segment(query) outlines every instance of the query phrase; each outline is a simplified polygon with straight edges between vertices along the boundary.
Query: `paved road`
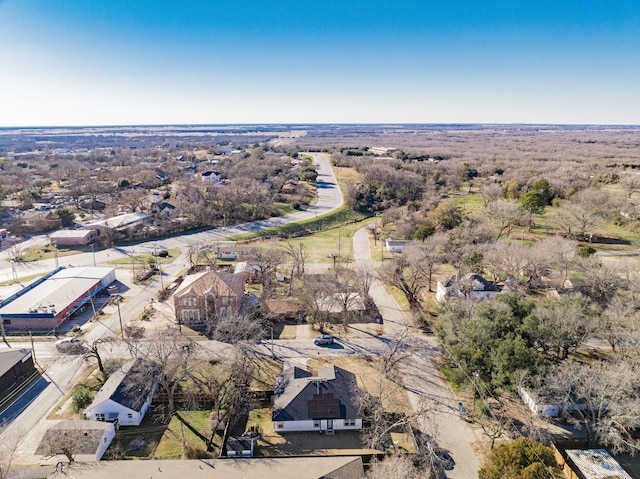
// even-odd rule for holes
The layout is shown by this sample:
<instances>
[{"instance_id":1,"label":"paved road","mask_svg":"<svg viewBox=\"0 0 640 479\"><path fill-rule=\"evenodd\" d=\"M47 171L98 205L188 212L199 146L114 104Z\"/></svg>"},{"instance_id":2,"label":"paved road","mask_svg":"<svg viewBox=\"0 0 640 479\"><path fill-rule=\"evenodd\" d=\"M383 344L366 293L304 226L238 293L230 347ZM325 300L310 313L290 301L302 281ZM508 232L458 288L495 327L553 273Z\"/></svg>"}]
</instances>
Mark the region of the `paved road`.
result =
<instances>
[{"instance_id":1,"label":"paved road","mask_svg":"<svg viewBox=\"0 0 640 479\"><path fill-rule=\"evenodd\" d=\"M473 446L477 439L475 431L468 427L467 423L458 416L456 398L442 377L436 363L440 353L435 338L425 336L419 332L409 330L411 334L406 338L408 354L398 364L410 402L416 411L421 411L426 400L435 411L428 417L421 417L420 421L422 430L434 435L439 445L448 451L455 462L454 469L446 473L449 479L469 479L477 477L480 463L474 453ZM370 293L384 320L386 338L398 338L408 328L408 319L381 282L377 280L373 283ZM381 264L371 260L369 244L369 233L367 228L362 228L353 235L353 247L356 268L368 268L373 270Z\"/></svg>"}]
</instances>

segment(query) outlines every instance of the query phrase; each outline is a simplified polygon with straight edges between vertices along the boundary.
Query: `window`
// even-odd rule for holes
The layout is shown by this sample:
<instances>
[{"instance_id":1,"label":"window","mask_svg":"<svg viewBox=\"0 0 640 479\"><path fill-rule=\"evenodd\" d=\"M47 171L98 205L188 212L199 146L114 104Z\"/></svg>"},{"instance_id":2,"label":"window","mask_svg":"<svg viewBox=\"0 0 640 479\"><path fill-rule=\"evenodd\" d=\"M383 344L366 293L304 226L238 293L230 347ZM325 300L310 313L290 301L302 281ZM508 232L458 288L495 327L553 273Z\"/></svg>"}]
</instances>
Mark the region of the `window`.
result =
<instances>
[{"instance_id":1,"label":"window","mask_svg":"<svg viewBox=\"0 0 640 479\"><path fill-rule=\"evenodd\" d=\"M356 419L345 419L344 422L344 426L347 427L352 426L356 426Z\"/></svg>"},{"instance_id":2,"label":"window","mask_svg":"<svg viewBox=\"0 0 640 479\"><path fill-rule=\"evenodd\" d=\"M185 306L189 307L193 307L197 306L197 298L190 297L186 297L182 299L182 305Z\"/></svg>"},{"instance_id":3,"label":"window","mask_svg":"<svg viewBox=\"0 0 640 479\"><path fill-rule=\"evenodd\" d=\"M186 324L200 322L200 317L199 313L201 313L197 310L183 310L182 313L182 322Z\"/></svg>"},{"instance_id":4,"label":"window","mask_svg":"<svg viewBox=\"0 0 640 479\"><path fill-rule=\"evenodd\" d=\"M321 421L319 420L314 420L313 423L313 427L316 428L320 428L321 426Z\"/></svg>"},{"instance_id":5,"label":"window","mask_svg":"<svg viewBox=\"0 0 640 479\"><path fill-rule=\"evenodd\" d=\"M131 419L133 418L132 413L128 413L128 418Z\"/></svg>"},{"instance_id":6,"label":"window","mask_svg":"<svg viewBox=\"0 0 640 479\"><path fill-rule=\"evenodd\" d=\"M276 429L283 429L284 427L284 423L283 421L279 421L277 422L276 423Z\"/></svg>"},{"instance_id":7,"label":"window","mask_svg":"<svg viewBox=\"0 0 640 479\"><path fill-rule=\"evenodd\" d=\"M231 299L227 296L222 296L221 299L221 303L223 306L227 306L229 303L229 299Z\"/></svg>"},{"instance_id":8,"label":"window","mask_svg":"<svg viewBox=\"0 0 640 479\"><path fill-rule=\"evenodd\" d=\"M101 413L97 413L96 416L96 420L99 421L105 421L105 414Z\"/></svg>"}]
</instances>

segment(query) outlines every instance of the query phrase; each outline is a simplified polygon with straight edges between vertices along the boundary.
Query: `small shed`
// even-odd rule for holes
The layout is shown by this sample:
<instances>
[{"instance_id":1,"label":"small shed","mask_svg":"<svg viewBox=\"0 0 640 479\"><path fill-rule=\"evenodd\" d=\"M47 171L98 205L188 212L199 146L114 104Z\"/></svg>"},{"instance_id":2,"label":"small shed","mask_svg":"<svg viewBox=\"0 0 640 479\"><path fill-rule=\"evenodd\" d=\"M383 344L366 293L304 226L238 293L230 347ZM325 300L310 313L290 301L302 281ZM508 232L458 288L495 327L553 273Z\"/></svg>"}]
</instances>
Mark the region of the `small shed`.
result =
<instances>
[{"instance_id":1,"label":"small shed","mask_svg":"<svg viewBox=\"0 0 640 479\"><path fill-rule=\"evenodd\" d=\"M230 436L227 440L226 450L228 457L253 457L254 451L254 442L260 437L253 437L248 434L240 436Z\"/></svg>"}]
</instances>

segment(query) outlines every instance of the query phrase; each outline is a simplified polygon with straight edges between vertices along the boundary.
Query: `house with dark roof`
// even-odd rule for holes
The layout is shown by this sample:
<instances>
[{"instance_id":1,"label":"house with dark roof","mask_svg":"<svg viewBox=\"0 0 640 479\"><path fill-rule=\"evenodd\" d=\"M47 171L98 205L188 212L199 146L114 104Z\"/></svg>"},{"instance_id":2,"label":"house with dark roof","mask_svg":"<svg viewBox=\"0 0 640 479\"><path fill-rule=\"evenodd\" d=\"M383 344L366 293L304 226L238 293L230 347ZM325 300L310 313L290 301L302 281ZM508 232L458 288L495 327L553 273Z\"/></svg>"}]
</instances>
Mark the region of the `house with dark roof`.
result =
<instances>
[{"instance_id":1,"label":"house with dark roof","mask_svg":"<svg viewBox=\"0 0 640 479\"><path fill-rule=\"evenodd\" d=\"M207 323L224 316L231 316L240 312L245 296L244 291L246 274L234 274L223 272L208 271L203 274L189 278L183 282L180 288L174 295L174 303L176 318L180 323L196 329L204 327Z\"/></svg>"},{"instance_id":2,"label":"house with dark roof","mask_svg":"<svg viewBox=\"0 0 640 479\"><path fill-rule=\"evenodd\" d=\"M36 450L36 454L47 457L54 455L63 455L62 448L69 448L75 452L75 460L85 462L100 460L116 435L115 427L113 423L82 420L64 420L54 425L47 430Z\"/></svg>"},{"instance_id":3,"label":"house with dark roof","mask_svg":"<svg viewBox=\"0 0 640 479\"><path fill-rule=\"evenodd\" d=\"M222 176L220 172L213 170L215 171L206 171L202 173L201 174L202 181L216 183L220 183L222 179Z\"/></svg>"},{"instance_id":4,"label":"house with dark roof","mask_svg":"<svg viewBox=\"0 0 640 479\"><path fill-rule=\"evenodd\" d=\"M357 390L356 378L354 374L337 366L330 366L320 370L316 376L305 370L297 367L290 368L282 372L277 378L275 390L272 418L275 432L306 431L316 431L331 434L338 430L360 430L362 426L362 413L354 398Z\"/></svg>"},{"instance_id":5,"label":"house with dark roof","mask_svg":"<svg viewBox=\"0 0 640 479\"><path fill-rule=\"evenodd\" d=\"M500 290L500 288L479 275L470 273L462 276L454 275L444 282L437 281L436 300L442 302L448 297L455 297L475 299L489 299L494 297Z\"/></svg>"},{"instance_id":6,"label":"house with dark roof","mask_svg":"<svg viewBox=\"0 0 640 479\"><path fill-rule=\"evenodd\" d=\"M85 416L90 420L113 422L117 421L119 425L139 425L150 406L153 394L156 390L159 371L156 365L152 362L138 357L124 366L119 370L113 373L98 392L90 406L85 411Z\"/></svg>"}]
</instances>

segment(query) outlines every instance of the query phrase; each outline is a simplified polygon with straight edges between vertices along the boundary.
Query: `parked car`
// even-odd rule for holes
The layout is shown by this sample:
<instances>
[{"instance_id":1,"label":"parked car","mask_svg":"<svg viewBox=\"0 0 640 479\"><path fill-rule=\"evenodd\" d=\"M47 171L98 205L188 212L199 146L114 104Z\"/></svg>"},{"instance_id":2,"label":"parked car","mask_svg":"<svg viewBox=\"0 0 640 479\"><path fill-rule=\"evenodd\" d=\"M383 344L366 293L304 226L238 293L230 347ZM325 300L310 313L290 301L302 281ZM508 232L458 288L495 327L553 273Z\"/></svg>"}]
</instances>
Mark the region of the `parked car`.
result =
<instances>
[{"instance_id":1,"label":"parked car","mask_svg":"<svg viewBox=\"0 0 640 479\"><path fill-rule=\"evenodd\" d=\"M335 338L331 335L324 334L320 336L313 339L315 345L328 345L333 344Z\"/></svg>"},{"instance_id":2,"label":"parked car","mask_svg":"<svg viewBox=\"0 0 640 479\"><path fill-rule=\"evenodd\" d=\"M82 340L78 338L74 337L68 337L59 340L55 342L55 346L57 350L63 353L76 354L83 352L84 348L82 344Z\"/></svg>"}]
</instances>

